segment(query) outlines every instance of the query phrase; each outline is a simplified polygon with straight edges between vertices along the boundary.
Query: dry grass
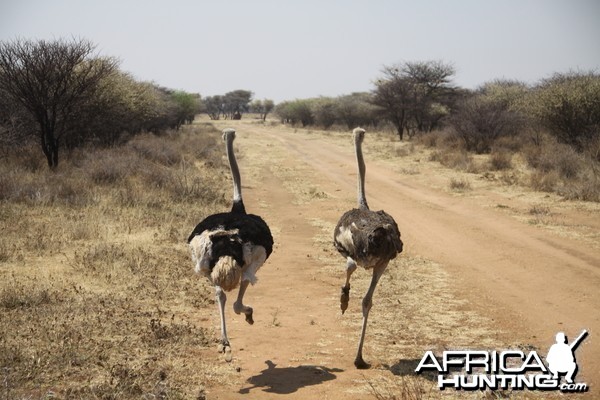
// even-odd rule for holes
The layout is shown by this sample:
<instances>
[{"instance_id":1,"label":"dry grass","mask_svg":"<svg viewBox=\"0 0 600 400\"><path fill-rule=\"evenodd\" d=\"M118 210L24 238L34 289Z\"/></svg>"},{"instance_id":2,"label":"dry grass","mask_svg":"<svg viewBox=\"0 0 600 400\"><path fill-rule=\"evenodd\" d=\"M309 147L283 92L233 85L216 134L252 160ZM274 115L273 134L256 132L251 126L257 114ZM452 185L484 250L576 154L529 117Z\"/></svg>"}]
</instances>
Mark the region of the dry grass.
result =
<instances>
[{"instance_id":1,"label":"dry grass","mask_svg":"<svg viewBox=\"0 0 600 400\"><path fill-rule=\"evenodd\" d=\"M469 181L467 179L463 178L458 179L456 178L451 178L450 181L449 186L451 190L458 192L463 192L471 190L471 185Z\"/></svg>"},{"instance_id":2,"label":"dry grass","mask_svg":"<svg viewBox=\"0 0 600 400\"><path fill-rule=\"evenodd\" d=\"M0 399L62 398L66 399L193 398L203 391L202 387L218 378L212 360L202 359L198 352L212 344L214 335L192 322L202 310L212 304L212 292L206 282L193 275L185 240L190 230L201 218L226 206L221 187L228 188L218 132L208 125L195 125L180 132L159 137L152 135L138 136L122 147L102 150L90 148L67 155L56 172L47 171L33 147L9 156L0 167L0 217L4 223L0 244Z\"/></svg>"},{"instance_id":3,"label":"dry grass","mask_svg":"<svg viewBox=\"0 0 600 400\"><path fill-rule=\"evenodd\" d=\"M600 164L598 160L596 148L591 141L587 153L579 153L573 147L559 143L548 134L537 132L525 132L520 135L500 138L494 142L490 154L483 159L479 159L465 149L464 144L459 141L451 133L443 132L431 132L417 137L416 142L426 148L433 148L429 155L429 161L439 162L443 166L463 172L483 174L486 179L500 172L499 179L503 184L529 187L537 191L556 193L569 200L600 202Z\"/></svg>"}]
</instances>

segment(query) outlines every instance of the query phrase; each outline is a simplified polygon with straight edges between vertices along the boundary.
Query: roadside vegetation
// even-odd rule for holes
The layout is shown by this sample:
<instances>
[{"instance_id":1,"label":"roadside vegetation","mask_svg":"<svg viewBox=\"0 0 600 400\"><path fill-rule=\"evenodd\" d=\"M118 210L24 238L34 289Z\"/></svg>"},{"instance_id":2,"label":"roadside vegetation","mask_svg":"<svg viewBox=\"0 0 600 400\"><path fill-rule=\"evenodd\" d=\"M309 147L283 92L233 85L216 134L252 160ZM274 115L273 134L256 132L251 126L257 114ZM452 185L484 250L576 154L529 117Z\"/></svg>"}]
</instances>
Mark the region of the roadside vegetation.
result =
<instances>
[{"instance_id":1,"label":"roadside vegetation","mask_svg":"<svg viewBox=\"0 0 600 400\"><path fill-rule=\"evenodd\" d=\"M344 131L360 126L376 131L393 132L399 140L409 140L433 149L429 160L439 162L448 167L475 173L493 172L487 175L503 184L528 186L535 190L557 193L568 199L599 202L600 198L600 75L594 72L572 72L554 75L532 86L516 81L499 80L487 83L472 91L452 86L451 81L454 71L451 66L438 61L408 63L386 67L370 93L355 93L334 98L324 97L282 102L275 107L275 113L283 123L301 127ZM483 155L487 156L486 163L475 162Z\"/></svg>"},{"instance_id":2,"label":"roadside vegetation","mask_svg":"<svg viewBox=\"0 0 600 400\"><path fill-rule=\"evenodd\" d=\"M284 101L276 105L270 99L254 100L252 91L238 90L201 99L200 95L158 87L153 83L139 82L120 70L115 59L94 54L95 45L83 40L31 41L18 40L0 43L0 143L4 155L36 140L50 168L56 168L63 150L69 151L90 144L105 147L123 143L136 134L144 132L158 133L170 129L177 130L202 110L212 119L241 119L244 114L253 113L264 124L271 113L282 123L312 129L349 130L359 125L371 130L395 132L399 140L412 140L434 149L430 159L451 167L479 173L483 167L473 162L473 155L489 154L489 168L502 183L526 185L536 190L558 193L568 199L600 202L600 77L599 73L581 71L556 74L531 86L519 81L499 80L486 83L476 90L468 90L452 85L455 67L442 61L405 62L397 65L384 66L371 91L340 96Z\"/></svg>"},{"instance_id":3,"label":"roadside vegetation","mask_svg":"<svg viewBox=\"0 0 600 400\"><path fill-rule=\"evenodd\" d=\"M159 135L141 134L111 149L84 147L66 153L60 166L53 170L46 168L35 145L25 146L5 157L0 165L0 216L3 228L0 247L0 399L50 398L81 399L161 398L165 399L194 398L202 392L202 384L212 383L223 374L212 375L216 367L198 353L208 346L213 347L213 333L193 322L213 301L209 284L193 274L185 243L190 227L203 217L225 207L223 188L226 174L221 158L220 134L209 125L197 124Z\"/></svg>"},{"instance_id":4,"label":"roadside vegetation","mask_svg":"<svg viewBox=\"0 0 600 400\"><path fill-rule=\"evenodd\" d=\"M66 40L44 41L15 40L11 42L0 42L0 144L4 150L11 151L36 140L50 168L58 167L61 151L74 149L92 143L98 146L109 146L122 143L133 135L143 132L159 132L169 129L179 129L183 124L191 122L200 110L200 95L161 87L151 83L137 81L129 74L119 70L117 60L96 54L95 45L85 40Z\"/></svg>"}]
</instances>

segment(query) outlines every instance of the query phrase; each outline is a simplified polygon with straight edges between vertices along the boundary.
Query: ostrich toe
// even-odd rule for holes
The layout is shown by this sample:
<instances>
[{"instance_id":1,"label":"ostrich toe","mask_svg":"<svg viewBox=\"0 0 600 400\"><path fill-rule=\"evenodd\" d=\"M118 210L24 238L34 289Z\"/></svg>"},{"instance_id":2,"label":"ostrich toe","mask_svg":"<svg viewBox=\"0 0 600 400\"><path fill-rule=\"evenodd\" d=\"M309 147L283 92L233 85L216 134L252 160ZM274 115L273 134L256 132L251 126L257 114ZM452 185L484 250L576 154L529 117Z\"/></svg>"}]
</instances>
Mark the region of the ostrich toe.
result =
<instances>
[{"instance_id":1,"label":"ostrich toe","mask_svg":"<svg viewBox=\"0 0 600 400\"><path fill-rule=\"evenodd\" d=\"M251 308L250 307L249 312L248 311L245 315L245 319L248 324L252 325L254 324L253 315L253 309Z\"/></svg>"},{"instance_id":2,"label":"ostrich toe","mask_svg":"<svg viewBox=\"0 0 600 400\"><path fill-rule=\"evenodd\" d=\"M340 307L343 315L346 310L347 310L349 301L349 296L350 286L343 286L341 290L340 303Z\"/></svg>"},{"instance_id":3,"label":"ostrich toe","mask_svg":"<svg viewBox=\"0 0 600 400\"><path fill-rule=\"evenodd\" d=\"M232 355L231 348L229 344L230 343L220 343L218 347L218 352L224 354L224 358L226 362L231 362L232 360Z\"/></svg>"}]
</instances>

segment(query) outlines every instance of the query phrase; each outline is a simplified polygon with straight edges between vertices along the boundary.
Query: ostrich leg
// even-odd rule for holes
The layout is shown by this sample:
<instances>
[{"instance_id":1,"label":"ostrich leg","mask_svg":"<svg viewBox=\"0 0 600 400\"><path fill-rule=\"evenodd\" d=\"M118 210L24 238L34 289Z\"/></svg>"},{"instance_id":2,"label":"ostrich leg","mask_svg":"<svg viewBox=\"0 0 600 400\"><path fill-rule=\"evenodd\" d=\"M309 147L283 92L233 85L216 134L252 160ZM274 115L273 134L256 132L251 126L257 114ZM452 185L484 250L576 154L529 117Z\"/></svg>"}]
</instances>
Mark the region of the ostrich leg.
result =
<instances>
[{"instance_id":1,"label":"ostrich leg","mask_svg":"<svg viewBox=\"0 0 600 400\"><path fill-rule=\"evenodd\" d=\"M218 303L220 313L221 325L221 336L222 334L221 342L218 348L218 352L224 353L226 362L230 362L232 360L231 349L226 330L225 316L224 309L226 301L226 295L220 286L215 286L217 303Z\"/></svg>"},{"instance_id":2,"label":"ostrich leg","mask_svg":"<svg viewBox=\"0 0 600 400\"><path fill-rule=\"evenodd\" d=\"M253 318L253 309L250 307L243 304L243 297L247 288L249 284L249 280L242 280L238 294L238 298L237 299L233 306L234 312L237 314L244 313L246 317L245 316L246 321L251 325L254 323Z\"/></svg>"},{"instance_id":3,"label":"ostrich leg","mask_svg":"<svg viewBox=\"0 0 600 400\"><path fill-rule=\"evenodd\" d=\"M346 310L347 310L349 301L350 284L350 280L352 273L356 270L357 266L355 262L352 258L348 257L347 260L346 273L347 273L345 286L343 286L341 290L340 303L340 307L343 315Z\"/></svg>"},{"instance_id":4,"label":"ostrich leg","mask_svg":"<svg viewBox=\"0 0 600 400\"><path fill-rule=\"evenodd\" d=\"M390 260L385 260L387 261L377 264L374 268L371 283L367 292L362 302L363 319L360 339L357 354L354 363L357 369L367 369L371 366L365 362L362 355L362 352L367 325L369 312L372 306L372 298L376 287Z\"/></svg>"}]
</instances>

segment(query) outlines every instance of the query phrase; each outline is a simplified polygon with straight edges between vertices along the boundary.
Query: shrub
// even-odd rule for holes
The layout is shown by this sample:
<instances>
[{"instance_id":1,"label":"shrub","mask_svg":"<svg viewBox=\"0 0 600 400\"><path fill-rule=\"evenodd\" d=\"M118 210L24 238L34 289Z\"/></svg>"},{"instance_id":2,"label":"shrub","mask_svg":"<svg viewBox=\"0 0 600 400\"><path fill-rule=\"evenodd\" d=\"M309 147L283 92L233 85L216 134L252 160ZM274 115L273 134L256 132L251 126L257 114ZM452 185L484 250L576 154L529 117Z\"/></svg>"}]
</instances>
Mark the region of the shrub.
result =
<instances>
[{"instance_id":1,"label":"shrub","mask_svg":"<svg viewBox=\"0 0 600 400\"><path fill-rule=\"evenodd\" d=\"M559 186L560 179L558 173L555 171L546 172L539 170L533 172L530 178L530 185L533 189L545 192L554 192L558 190Z\"/></svg>"},{"instance_id":2,"label":"shrub","mask_svg":"<svg viewBox=\"0 0 600 400\"><path fill-rule=\"evenodd\" d=\"M91 154L83 168L94 183L101 184L114 184L123 180L127 175L132 173L135 167L136 158L129 153L121 152L114 150L98 150Z\"/></svg>"},{"instance_id":3,"label":"shrub","mask_svg":"<svg viewBox=\"0 0 600 400\"><path fill-rule=\"evenodd\" d=\"M446 148L446 149L437 150L431 153L429 160L432 161L437 161L447 167L473 173L477 172L479 168L476 165L472 156L467 151L450 149Z\"/></svg>"},{"instance_id":4,"label":"shrub","mask_svg":"<svg viewBox=\"0 0 600 400\"><path fill-rule=\"evenodd\" d=\"M433 132L429 132L418 135L416 139L416 142L423 145L428 148L433 148L437 146L440 133L439 131L431 131Z\"/></svg>"},{"instance_id":5,"label":"shrub","mask_svg":"<svg viewBox=\"0 0 600 400\"><path fill-rule=\"evenodd\" d=\"M586 142L600 135L600 78L599 74L592 72L572 72L564 74L556 74L550 78L542 81L526 98L521 108L536 116L541 124L547 128L560 142L575 146L579 150L583 150Z\"/></svg>"},{"instance_id":6,"label":"shrub","mask_svg":"<svg viewBox=\"0 0 600 400\"><path fill-rule=\"evenodd\" d=\"M452 190L460 192L465 191L471 190L471 186L469 181L463 178L459 179L453 178L451 178L449 186Z\"/></svg>"},{"instance_id":7,"label":"shrub","mask_svg":"<svg viewBox=\"0 0 600 400\"><path fill-rule=\"evenodd\" d=\"M174 141L168 140L163 140L154 135L146 133L135 137L129 141L128 146L135 151L138 155L156 163L168 166L178 164L181 160L181 150Z\"/></svg>"},{"instance_id":8,"label":"shrub","mask_svg":"<svg viewBox=\"0 0 600 400\"><path fill-rule=\"evenodd\" d=\"M492 170L501 170L510 169L512 166L512 155L510 152L503 150L494 150L490 155L490 166Z\"/></svg>"},{"instance_id":9,"label":"shrub","mask_svg":"<svg viewBox=\"0 0 600 400\"><path fill-rule=\"evenodd\" d=\"M524 119L516 112L510 111L501 104L488 99L481 95L479 95L465 100L459 104L458 109L454 115L450 118L450 124L456 133L463 141L467 150L475 152L479 154L489 152L495 140L501 137L515 135L524 124Z\"/></svg>"}]
</instances>

